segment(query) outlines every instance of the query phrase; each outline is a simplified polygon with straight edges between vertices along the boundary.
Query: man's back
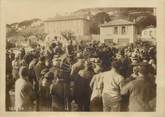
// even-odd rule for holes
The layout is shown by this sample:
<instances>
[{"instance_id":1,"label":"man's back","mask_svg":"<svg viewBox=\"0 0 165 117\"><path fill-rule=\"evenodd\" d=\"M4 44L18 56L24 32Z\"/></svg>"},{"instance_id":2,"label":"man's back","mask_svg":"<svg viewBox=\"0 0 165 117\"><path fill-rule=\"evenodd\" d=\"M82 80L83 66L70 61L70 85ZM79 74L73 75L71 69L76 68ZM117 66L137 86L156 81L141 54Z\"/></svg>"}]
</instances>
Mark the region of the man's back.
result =
<instances>
[{"instance_id":1,"label":"man's back","mask_svg":"<svg viewBox=\"0 0 165 117\"><path fill-rule=\"evenodd\" d=\"M129 105L129 110L132 111L150 111L149 102L150 100L154 98L156 94L156 90L155 85L146 80L142 79L137 79L139 80L134 80L130 82L125 86L124 86L122 90L122 94L130 93L128 94L130 94Z\"/></svg>"},{"instance_id":2,"label":"man's back","mask_svg":"<svg viewBox=\"0 0 165 117\"><path fill-rule=\"evenodd\" d=\"M21 78L20 78L16 81L15 86L15 100L16 110L22 110L27 109L31 106L32 102L32 96L31 98L32 94L32 85L30 84L31 83Z\"/></svg>"},{"instance_id":3,"label":"man's back","mask_svg":"<svg viewBox=\"0 0 165 117\"><path fill-rule=\"evenodd\" d=\"M103 93L109 94L109 95L115 99L119 99L121 98L120 95L120 90L122 83L122 82L124 78L116 72L111 70L112 71L104 72L103 75L103 85L104 83Z\"/></svg>"}]
</instances>

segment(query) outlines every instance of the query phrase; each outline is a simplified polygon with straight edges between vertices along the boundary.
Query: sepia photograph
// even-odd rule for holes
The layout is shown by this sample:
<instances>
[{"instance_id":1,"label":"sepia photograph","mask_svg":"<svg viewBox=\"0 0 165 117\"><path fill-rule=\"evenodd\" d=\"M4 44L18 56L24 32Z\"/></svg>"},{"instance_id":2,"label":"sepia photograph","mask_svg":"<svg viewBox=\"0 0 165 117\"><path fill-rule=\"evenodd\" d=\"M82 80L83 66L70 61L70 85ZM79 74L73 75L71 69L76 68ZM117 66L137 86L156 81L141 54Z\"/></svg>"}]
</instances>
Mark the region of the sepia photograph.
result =
<instances>
[{"instance_id":1,"label":"sepia photograph","mask_svg":"<svg viewBox=\"0 0 165 117\"><path fill-rule=\"evenodd\" d=\"M63 0L5 0L6 4L5 9L6 48L5 63L6 68L5 79L5 111L8 112L155 112L157 105L157 84L156 82L157 76L157 8L153 7L122 7L102 6L99 2L78 0L70 0L70 3Z\"/></svg>"}]
</instances>

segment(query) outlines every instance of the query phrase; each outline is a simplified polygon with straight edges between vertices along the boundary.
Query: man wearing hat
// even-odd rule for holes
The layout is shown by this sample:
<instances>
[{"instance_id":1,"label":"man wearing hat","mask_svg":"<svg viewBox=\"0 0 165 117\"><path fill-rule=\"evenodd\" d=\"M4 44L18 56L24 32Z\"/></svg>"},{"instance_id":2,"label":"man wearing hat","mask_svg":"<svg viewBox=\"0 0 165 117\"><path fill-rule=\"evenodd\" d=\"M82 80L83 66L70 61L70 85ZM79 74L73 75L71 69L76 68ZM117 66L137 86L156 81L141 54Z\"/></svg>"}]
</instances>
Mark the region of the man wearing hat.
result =
<instances>
[{"instance_id":1,"label":"man wearing hat","mask_svg":"<svg viewBox=\"0 0 165 117\"><path fill-rule=\"evenodd\" d=\"M139 69L139 64L137 60L134 60L131 65L131 74L127 79L126 77L125 83L128 82L132 81L133 80L137 79L137 78L139 74L138 75Z\"/></svg>"},{"instance_id":2,"label":"man wearing hat","mask_svg":"<svg viewBox=\"0 0 165 117\"><path fill-rule=\"evenodd\" d=\"M51 105L51 110L54 111L64 111L65 109L65 94L64 90L65 92L64 87L64 80L60 77L62 76L57 76L56 79L53 80L53 82L50 87L50 93L52 102Z\"/></svg>"},{"instance_id":3,"label":"man wearing hat","mask_svg":"<svg viewBox=\"0 0 165 117\"><path fill-rule=\"evenodd\" d=\"M44 56L40 56L39 60L35 67L34 66L34 70L38 81L41 77L41 71L46 67L45 64L45 57Z\"/></svg>"},{"instance_id":4,"label":"man wearing hat","mask_svg":"<svg viewBox=\"0 0 165 117\"><path fill-rule=\"evenodd\" d=\"M52 108L50 108L51 104L50 89L50 86L54 77L54 74L51 72L47 72L44 76L44 78L42 80L41 87L40 85L39 92L39 110L42 111L48 111Z\"/></svg>"},{"instance_id":5,"label":"man wearing hat","mask_svg":"<svg viewBox=\"0 0 165 117\"><path fill-rule=\"evenodd\" d=\"M76 63L72 65L70 76L71 76L71 79L74 79L77 74L80 70L84 68L84 61L82 53L77 53L77 59L78 59Z\"/></svg>"},{"instance_id":6,"label":"man wearing hat","mask_svg":"<svg viewBox=\"0 0 165 117\"><path fill-rule=\"evenodd\" d=\"M90 65L89 62L85 61L84 68L78 72L78 76L77 77L74 81L75 81L74 90L74 92L75 100L79 107L79 111L89 111L90 101L91 90L89 85L92 78L94 74L90 69Z\"/></svg>"},{"instance_id":7,"label":"man wearing hat","mask_svg":"<svg viewBox=\"0 0 165 117\"><path fill-rule=\"evenodd\" d=\"M137 80L134 80L125 85L121 90L121 94L124 95L128 94L129 92L129 111L134 112L142 112L151 111L153 110L151 106L150 108L149 102L153 99L155 98L156 94L156 88L155 84L152 83L148 75L149 72L148 71L149 67L147 63L141 63L139 69Z\"/></svg>"}]
</instances>

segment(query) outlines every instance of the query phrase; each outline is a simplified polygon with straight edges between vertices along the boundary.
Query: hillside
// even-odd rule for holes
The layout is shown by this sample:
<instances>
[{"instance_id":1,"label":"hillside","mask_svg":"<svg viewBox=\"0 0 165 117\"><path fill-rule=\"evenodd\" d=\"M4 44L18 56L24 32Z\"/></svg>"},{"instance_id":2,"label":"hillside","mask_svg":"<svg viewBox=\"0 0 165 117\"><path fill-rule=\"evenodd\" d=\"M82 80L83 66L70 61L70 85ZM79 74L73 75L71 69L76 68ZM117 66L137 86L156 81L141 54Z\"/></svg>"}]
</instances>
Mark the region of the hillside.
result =
<instances>
[{"instance_id":1,"label":"hillside","mask_svg":"<svg viewBox=\"0 0 165 117\"><path fill-rule=\"evenodd\" d=\"M114 8L110 7L102 7L98 8L90 8L80 9L72 13L80 15L82 15L90 13L90 14L94 15L100 12L105 12L110 14L111 15L117 14L128 13L128 14L131 13L131 14L142 13L152 14L153 13L153 9L151 8L122 8L112 7Z\"/></svg>"},{"instance_id":2,"label":"hillside","mask_svg":"<svg viewBox=\"0 0 165 117\"><path fill-rule=\"evenodd\" d=\"M92 34L97 34L99 33L99 29L98 25L101 23L103 23L102 19L104 19L103 16L106 17L110 17L107 19L112 20L122 18L122 19L126 19L131 21L135 20L141 23L140 25L144 25L145 24L149 25L151 24L155 24L155 17L153 17L154 12L152 8L123 8L102 7L98 8L90 8L80 9L70 14L72 15L85 16L83 15L91 16L91 21L95 24L91 24L93 25L93 28L91 28L95 33L92 32ZM7 33L7 40L19 40L18 37L24 37L24 39L28 39L26 38L31 35L39 36L41 38L40 36L45 35L44 32L44 22L42 19L34 18L36 19L25 20L21 22L18 22L6 25ZM147 24L148 21L148 19L153 19L153 20L150 24ZM143 21L147 18L146 17L150 16L145 22ZM14 38L16 39L13 39Z\"/></svg>"}]
</instances>

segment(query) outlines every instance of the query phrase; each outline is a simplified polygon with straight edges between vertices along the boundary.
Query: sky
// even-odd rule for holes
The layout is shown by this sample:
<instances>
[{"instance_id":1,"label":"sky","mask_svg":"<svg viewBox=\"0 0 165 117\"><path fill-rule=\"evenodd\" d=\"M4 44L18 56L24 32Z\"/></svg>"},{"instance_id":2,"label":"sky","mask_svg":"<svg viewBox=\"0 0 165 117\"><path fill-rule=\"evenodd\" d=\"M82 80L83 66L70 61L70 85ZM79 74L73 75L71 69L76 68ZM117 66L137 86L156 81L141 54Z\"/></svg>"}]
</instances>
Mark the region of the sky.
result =
<instances>
[{"instance_id":1,"label":"sky","mask_svg":"<svg viewBox=\"0 0 165 117\"><path fill-rule=\"evenodd\" d=\"M113 1L112 3L112 0L2 0L2 9L4 14L5 22L9 24L12 23L18 22L29 19L36 18L46 19L50 17L54 17L57 14L63 14L68 13L84 8L104 7L106 7L113 6L114 0ZM120 4L121 2L119 2L120 0L115 0L116 3L118 1L118 3L116 4ZM128 5L129 1L128 3L122 2L123 5L123 3L124 3ZM127 0L128 1L130 0Z\"/></svg>"},{"instance_id":2,"label":"sky","mask_svg":"<svg viewBox=\"0 0 165 117\"><path fill-rule=\"evenodd\" d=\"M69 13L77 10L83 8L87 8L100 6L100 1L102 0L4 0L3 2L3 6L5 17L5 19L6 23L10 23L17 22L34 18L39 18L46 19L46 18L55 16L56 14L60 14Z\"/></svg>"}]
</instances>

